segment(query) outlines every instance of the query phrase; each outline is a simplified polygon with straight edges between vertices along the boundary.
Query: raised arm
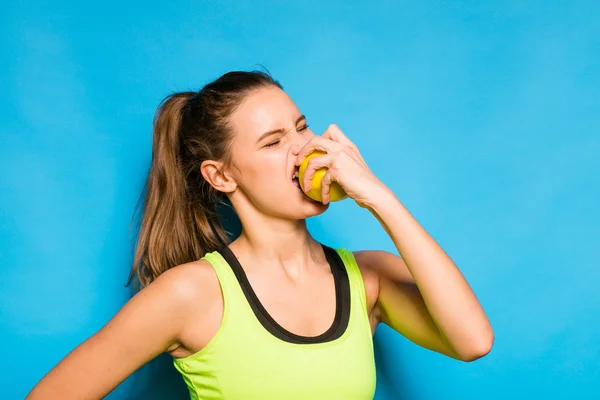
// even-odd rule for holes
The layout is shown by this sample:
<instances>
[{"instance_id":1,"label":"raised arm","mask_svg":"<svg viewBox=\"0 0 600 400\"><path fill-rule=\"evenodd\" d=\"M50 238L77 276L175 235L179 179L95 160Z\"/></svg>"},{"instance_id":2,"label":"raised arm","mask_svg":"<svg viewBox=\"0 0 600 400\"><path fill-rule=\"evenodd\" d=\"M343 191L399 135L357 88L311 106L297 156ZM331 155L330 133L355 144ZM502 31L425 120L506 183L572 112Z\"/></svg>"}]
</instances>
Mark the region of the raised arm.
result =
<instances>
[{"instance_id":1,"label":"raised arm","mask_svg":"<svg viewBox=\"0 0 600 400\"><path fill-rule=\"evenodd\" d=\"M402 258L385 252L371 252L358 256L368 265L379 272L381 277L379 295L377 306L381 320L411 340L425 347L463 361L473 361L486 355L491 349L494 339L493 330L485 313L475 294L459 269L445 252L419 224L389 190L385 190L369 208L390 236Z\"/></svg>"},{"instance_id":2,"label":"raised arm","mask_svg":"<svg viewBox=\"0 0 600 400\"><path fill-rule=\"evenodd\" d=\"M322 135L311 138L298 153L295 165L300 165L306 156L317 150L327 153L311 158L304 173L302 187L305 192L311 191L312 180L318 170L325 167L327 171L320 181L323 204L329 203L331 185L335 182L360 206L368 209L379 221L398 250L399 257L391 257L383 253L362 254L359 263L380 271L378 301L374 314L377 318L421 345L461 360L471 361L486 355L491 349L494 339L493 329L480 303L462 273L447 254L413 217L390 189L378 179L368 167L357 148L336 125L331 125Z\"/></svg>"},{"instance_id":3,"label":"raised arm","mask_svg":"<svg viewBox=\"0 0 600 400\"><path fill-rule=\"evenodd\" d=\"M375 250L361 250L353 253L364 277L367 274L377 277L377 283L376 300L373 307L372 313L377 323L382 322L401 334L416 344L431 350L459 360L463 360L448 343L435 323L415 282L405 263L399 256L385 251Z\"/></svg>"}]
</instances>

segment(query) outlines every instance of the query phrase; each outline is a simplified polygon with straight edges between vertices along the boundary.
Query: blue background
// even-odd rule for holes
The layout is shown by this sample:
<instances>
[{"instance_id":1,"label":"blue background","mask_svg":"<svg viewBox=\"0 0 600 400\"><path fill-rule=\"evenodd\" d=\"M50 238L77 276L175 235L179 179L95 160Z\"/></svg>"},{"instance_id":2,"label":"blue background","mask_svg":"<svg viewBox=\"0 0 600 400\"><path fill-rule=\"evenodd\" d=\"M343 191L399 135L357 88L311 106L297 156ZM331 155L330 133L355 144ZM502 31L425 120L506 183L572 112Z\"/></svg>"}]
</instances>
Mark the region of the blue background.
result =
<instances>
[{"instance_id":1,"label":"blue background","mask_svg":"<svg viewBox=\"0 0 600 400\"><path fill-rule=\"evenodd\" d=\"M106 323L129 297L125 284L133 254L127 229L148 169L151 149L151 119L159 101L173 90L196 89L227 71L265 66L284 86L318 133L336 122L359 147L370 166L458 264L479 297L495 328L496 342L490 355L473 363L461 363L416 346L383 325L377 331L378 399L592 398L600 384L600 274L596 257L600 244L600 100L600 6L594 1L502 1L491 2L409 1L359 2L143 1L113 2L5 2L0 17L0 88L0 344L1 351L0 398L19 399L62 357ZM333 204L326 214L309 221L316 238L349 249L375 248L396 251L376 218L350 201ZM186 398L186 390L167 357L159 356L110 394L109 399Z\"/></svg>"}]
</instances>

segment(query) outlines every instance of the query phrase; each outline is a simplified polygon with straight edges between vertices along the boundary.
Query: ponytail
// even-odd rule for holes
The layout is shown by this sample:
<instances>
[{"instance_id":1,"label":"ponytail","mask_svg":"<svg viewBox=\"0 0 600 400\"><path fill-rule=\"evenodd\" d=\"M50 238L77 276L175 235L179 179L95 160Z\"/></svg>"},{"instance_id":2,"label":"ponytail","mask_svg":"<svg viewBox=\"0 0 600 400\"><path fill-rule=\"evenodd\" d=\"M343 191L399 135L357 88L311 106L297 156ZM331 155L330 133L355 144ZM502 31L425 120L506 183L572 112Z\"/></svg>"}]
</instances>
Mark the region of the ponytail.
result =
<instances>
[{"instance_id":1,"label":"ponytail","mask_svg":"<svg viewBox=\"0 0 600 400\"><path fill-rule=\"evenodd\" d=\"M134 278L142 290L162 273L175 266L200 259L207 253L229 244L230 240L221 223L221 213L229 208L235 213L225 194L217 191L203 177L199 168L204 160L221 160L225 166L232 165L230 148L234 135L228 122L230 117L249 93L259 88L273 86L282 88L268 73L257 71L248 72L232 71L205 86L198 92L180 92L166 97L160 104L154 119L152 158L150 172L134 213L134 222L137 212L142 211L132 269L129 277L128 286Z\"/></svg>"},{"instance_id":2,"label":"ponytail","mask_svg":"<svg viewBox=\"0 0 600 400\"><path fill-rule=\"evenodd\" d=\"M221 225L217 211L217 205L223 196L215 191L200 175L200 164L191 159L187 164L182 159L182 137L181 132L182 118L189 100L196 92L182 92L169 95L161 102L154 119L154 125L151 168L141 196L136 206L135 218L143 198L142 216L137 239L132 268L127 285L135 279L141 290L148 285L162 273L172 267L199 259L207 253L215 250L229 241ZM199 181L199 187L190 188L189 182Z\"/></svg>"}]
</instances>

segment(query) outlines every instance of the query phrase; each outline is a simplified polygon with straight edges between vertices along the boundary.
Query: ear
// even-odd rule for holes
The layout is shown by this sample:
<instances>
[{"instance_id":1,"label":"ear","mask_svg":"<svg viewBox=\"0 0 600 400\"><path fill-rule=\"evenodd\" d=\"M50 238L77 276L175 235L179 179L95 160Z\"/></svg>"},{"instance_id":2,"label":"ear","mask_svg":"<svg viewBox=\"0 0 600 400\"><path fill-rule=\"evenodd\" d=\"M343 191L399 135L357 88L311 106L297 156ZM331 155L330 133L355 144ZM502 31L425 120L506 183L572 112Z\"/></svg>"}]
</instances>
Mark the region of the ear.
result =
<instances>
[{"instance_id":1,"label":"ear","mask_svg":"<svg viewBox=\"0 0 600 400\"><path fill-rule=\"evenodd\" d=\"M233 178L227 172L221 162L210 160L202 161L201 167L201 174L208 183L217 190L224 193L231 193L237 188L237 184Z\"/></svg>"}]
</instances>

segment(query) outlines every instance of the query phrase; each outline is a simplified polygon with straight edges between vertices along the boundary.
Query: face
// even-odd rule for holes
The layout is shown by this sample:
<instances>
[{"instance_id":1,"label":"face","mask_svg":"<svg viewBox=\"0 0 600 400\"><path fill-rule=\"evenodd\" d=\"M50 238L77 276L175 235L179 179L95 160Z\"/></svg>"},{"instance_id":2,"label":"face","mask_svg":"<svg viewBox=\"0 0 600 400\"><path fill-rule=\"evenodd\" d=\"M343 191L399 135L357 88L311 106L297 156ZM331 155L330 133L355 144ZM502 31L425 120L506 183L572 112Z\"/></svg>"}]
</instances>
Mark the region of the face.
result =
<instances>
[{"instance_id":1,"label":"face","mask_svg":"<svg viewBox=\"0 0 600 400\"><path fill-rule=\"evenodd\" d=\"M302 219L322 213L329 207L307 197L299 187L297 179L292 179L296 171L295 160L300 149L314 134L308 127L307 121L290 97L279 88L269 87L251 93L229 119L234 135L231 151L233 166L228 171L235 184L235 190L229 195L235 208L240 212L240 208L252 207L262 213L280 218L295 219Z\"/></svg>"}]
</instances>

